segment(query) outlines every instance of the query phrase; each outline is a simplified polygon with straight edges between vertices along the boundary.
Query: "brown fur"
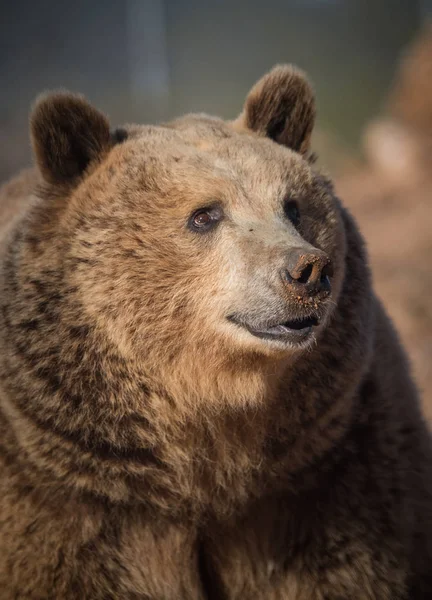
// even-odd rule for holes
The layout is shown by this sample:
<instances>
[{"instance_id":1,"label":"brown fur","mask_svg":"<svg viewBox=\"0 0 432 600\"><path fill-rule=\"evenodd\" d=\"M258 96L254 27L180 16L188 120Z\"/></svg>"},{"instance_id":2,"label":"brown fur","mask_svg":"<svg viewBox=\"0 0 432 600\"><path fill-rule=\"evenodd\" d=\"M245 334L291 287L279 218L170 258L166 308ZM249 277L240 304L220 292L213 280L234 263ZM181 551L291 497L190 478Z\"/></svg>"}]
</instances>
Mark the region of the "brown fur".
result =
<instances>
[{"instance_id":1,"label":"brown fur","mask_svg":"<svg viewBox=\"0 0 432 600\"><path fill-rule=\"evenodd\" d=\"M363 242L352 219L335 197L331 185L307 160L314 115L312 92L301 73L281 66L256 85L240 118L232 124L198 114L158 127L131 127L110 137L107 121L83 100L65 94L43 97L32 114L32 135L38 170L23 174L3 188L0 338L0 598L165 600L214 599L324 600L429 598L431 593L432 530L431 445L405 358L388 319L372 291ZM324 251L333 264L331 299L298 295L279 277L293 248ZM312 312L320 318L313 343L283 346L262 341L226 318L234 313L251 324L301 317ZM193 233L186 225L193 211L218 201L225 218L210 234ZM285 198L298 200L302 220L297 230L282 216Z\"/></svg>"},{"instance_id":2,"label":"brown fur","mask_svg":"<svg viewBox=\"0 0 432 600\"><path fill-rule=\"evenodd\" d=\"M235 124L258 133L287 146L301 153L308 151L315 118L315 98L309 83L300 70L292 68L289 72L282 66L277 66L257 83L251 91L248 96L244 112Z\"/></svg>"}]
</instances>

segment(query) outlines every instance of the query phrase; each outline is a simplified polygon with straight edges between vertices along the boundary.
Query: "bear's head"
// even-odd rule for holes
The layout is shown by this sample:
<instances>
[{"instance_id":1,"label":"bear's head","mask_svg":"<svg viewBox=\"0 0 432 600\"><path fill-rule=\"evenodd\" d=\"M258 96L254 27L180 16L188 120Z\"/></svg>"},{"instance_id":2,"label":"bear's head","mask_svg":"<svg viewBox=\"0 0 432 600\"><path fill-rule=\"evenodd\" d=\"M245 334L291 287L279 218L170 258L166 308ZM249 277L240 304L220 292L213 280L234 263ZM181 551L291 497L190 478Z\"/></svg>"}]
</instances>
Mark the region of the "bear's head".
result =
<instances>
[{"instance_id":1,"label":"bear's head","mask_svg":"<svg viewBox=\"0 0 432 600\"><path fill-rule=\"evenodd\" d=\"M150 381L165 385L172 395L227 396L235 386L246 400L263 393L262 374L298 357L315 343L329 323L343 280L345 241L339 205L326 178L314 169L309 146L315 116L314 95L303 73L291 67L278 66L257 83L247 97L242 114L232 123L202 115L190 115L160 126L130 126L112 132L106 118L80 97L63 92L46 95L37 102L31 118L31 133L37 164L43 180L42 191L31 218L33 268L42 263L46 272L61 273L61 295L68 308L58 314L70 324L62 330L64 340L73 320L75 346L77 329L94 332L103 347L122 358L123 364L138 366ZM86 350L81 350L81 360L86 361Z\"/></svg>"}]
</instances>

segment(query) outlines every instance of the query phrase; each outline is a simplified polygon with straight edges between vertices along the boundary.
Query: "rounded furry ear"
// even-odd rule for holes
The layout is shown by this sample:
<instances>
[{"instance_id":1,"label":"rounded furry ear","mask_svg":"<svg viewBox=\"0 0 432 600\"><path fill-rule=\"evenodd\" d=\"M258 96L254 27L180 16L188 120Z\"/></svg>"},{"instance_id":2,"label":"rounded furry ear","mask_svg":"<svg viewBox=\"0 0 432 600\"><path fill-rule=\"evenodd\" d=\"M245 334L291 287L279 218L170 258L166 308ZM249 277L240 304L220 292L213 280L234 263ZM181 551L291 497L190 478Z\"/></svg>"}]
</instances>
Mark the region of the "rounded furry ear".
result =
<instances>
[{"instance_id":1,"label":"rounded furry ear","mask_svg":"<svg viewBox=\"0 0 432 600\"><path fill-rule=\"evenodd\" d=\"M257 82L248 95L245 103L244 110L235 124L265 136L298 152L303 154L309 151L311 134L313 129L316 114L314 93L305 75L293 66L281 65L275 67L261 79Z\"/></svg>"},{"instance_id":2,"label":"rounded furry ear","mask_svg":"<svg viewBox=\"0 0 432 600\"><path fill-rule=\"evenodd\" d=\"M83 97L65 92L57 92L44 95L38 99L32 112L30 120L31 137L37 165L43 177L47 182L55 184L66 184L75 182L83 173L90 163L99 159L111 146L109 123L105 116L90 105Z\"/></svg>"}]
</instances>

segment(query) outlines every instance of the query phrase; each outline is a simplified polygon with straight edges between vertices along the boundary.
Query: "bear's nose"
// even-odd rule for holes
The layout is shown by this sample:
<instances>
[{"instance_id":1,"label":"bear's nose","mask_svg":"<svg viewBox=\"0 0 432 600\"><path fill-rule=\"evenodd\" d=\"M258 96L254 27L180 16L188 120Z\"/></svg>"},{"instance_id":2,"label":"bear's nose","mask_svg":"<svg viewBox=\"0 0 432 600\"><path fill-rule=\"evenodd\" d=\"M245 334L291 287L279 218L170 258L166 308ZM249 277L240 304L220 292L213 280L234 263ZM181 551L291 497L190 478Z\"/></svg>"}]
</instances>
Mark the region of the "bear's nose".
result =
<instances>
[{"instance_id":1,"label":"bear's nose","mask_svg":"<svg viewBox=\"0 0 432 600\"><path fill-rule=\"evenodd\" d=\"M283 271L283 278L284 282L294 286L296 290L311 296L319 294L322 297L328 296L331 290L331 286L329 277L332 275L332 267L330 259L325 252L317 249L310 251L303 248L292 248L289 253L286 265Z\"/></svg>"}]
</instances>

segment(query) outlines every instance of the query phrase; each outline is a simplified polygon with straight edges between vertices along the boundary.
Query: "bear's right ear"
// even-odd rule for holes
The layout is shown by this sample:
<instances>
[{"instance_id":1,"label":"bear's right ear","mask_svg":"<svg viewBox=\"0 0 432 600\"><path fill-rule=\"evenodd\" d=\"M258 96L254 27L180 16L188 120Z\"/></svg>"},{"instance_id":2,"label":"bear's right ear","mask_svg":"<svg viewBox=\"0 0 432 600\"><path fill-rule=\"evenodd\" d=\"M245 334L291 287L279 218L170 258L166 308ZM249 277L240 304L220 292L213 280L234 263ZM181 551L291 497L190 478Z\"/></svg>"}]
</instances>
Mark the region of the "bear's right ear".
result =
<instances>
[{"instance_id":1,"label":"bear's right ear","mask_svg":"<svg viewBox=\"0 0 432 600\"><path fill-rule=\"evenodd\" d=\"M95 161L100 160L112 145L109 124L105 116L94 108L83 97L65 92L48 93L39 98L32 112L30 120L31 138L37 165L45 181L52 184L60 185L76 183L88 166Z\"/></svg>"}]
</instances>

